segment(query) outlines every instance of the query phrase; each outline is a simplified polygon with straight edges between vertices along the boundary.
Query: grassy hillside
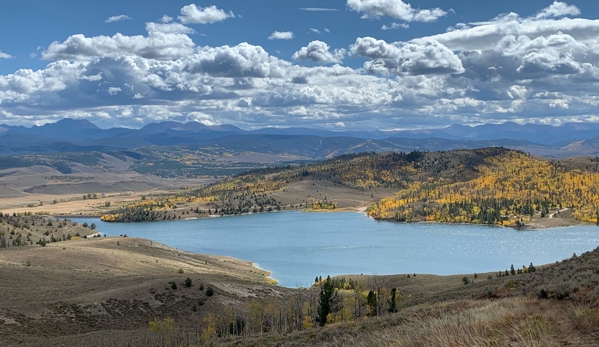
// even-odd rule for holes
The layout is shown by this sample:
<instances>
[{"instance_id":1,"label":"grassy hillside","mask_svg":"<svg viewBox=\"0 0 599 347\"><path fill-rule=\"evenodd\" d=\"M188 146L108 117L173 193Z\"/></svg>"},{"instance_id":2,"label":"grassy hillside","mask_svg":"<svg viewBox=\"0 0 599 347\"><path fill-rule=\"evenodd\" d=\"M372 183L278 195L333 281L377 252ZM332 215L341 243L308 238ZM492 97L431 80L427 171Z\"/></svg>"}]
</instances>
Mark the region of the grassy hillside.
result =
<instances>
[{"instance_id":1,"label":"grassy hillside","mask_svg":"<svg viewBox=\"0 0 599 347\"><path fill-rule=\"evenodd\" d=\"M173 329L203 329L203 318L222 316L231 305L243 306L253 298L264 300L285 291L269 284L266 272L253 267L251 263L225 257L191 254L149 241L126 237L77 239L50 243L43 247L38 245L0 249L0 346L131 346L130 341L143 345L160 342L162 330L149 331L149 323L156 319L162 322L174 319Z\"/></svg>"},{"instance_id":2,"label":"grassy hillside","mask_svg":"<svg viewBox=\"0 0 599 347\"><path fill-rule=\"evenodd\" d=\"M6 214L0 212L0 249L6 248L19 247L34 245L40 245L44 246L48 243L65 241L75 239L87 238L89 236L98 234L95 225L81 225L72 221L56 219L41 215L21 214Z\"/></svg>"},{"instance_id":3,"label":"grassy hillside","mask_svg":"<svg viewBox=\"0 0 599 347\"><path fill-rule=\"evenodd\" d=\"M228 258L187 253L146 240L124 237L78 239L41 246L13 247L9 250L0 250L0 298L0 339L1 346L217 346L461 346L596 346L599 341L599 249L547 266L528 267L508 272L446 276L411 274L380 276L349 275L330 279L322 278L310 288L288 289L269 284L266 272L252 267L250 263ZM330 295L326 324L322 327L322 309L327 290Z\"/></svg>"},{"instance_id":4,"label":"grassy hillside","mask_svg":"<svg viewBox=\"0 0 599 347\"><path fill-rule=\"evenodd\" d=\"M134 221L174 219L294 209L334 210L340 207L357 207L369 204L368 214L377 219L388 219L400 221L429 221L523 226L539 220L546 221L550 219L564 221L564 217L583 222L596 222L599 205L599 166L595 159L552 161L532 157L522 152L493 147L484 149L437 152L383 153L367 153L344 155L319 163L255 170L236 175L199 189L184 192L176 196L162 197L138 203L103 217L107 221ZM342 199L354 201L354 205L346 201L340 204Z\"/></svg>"}]
</instances>

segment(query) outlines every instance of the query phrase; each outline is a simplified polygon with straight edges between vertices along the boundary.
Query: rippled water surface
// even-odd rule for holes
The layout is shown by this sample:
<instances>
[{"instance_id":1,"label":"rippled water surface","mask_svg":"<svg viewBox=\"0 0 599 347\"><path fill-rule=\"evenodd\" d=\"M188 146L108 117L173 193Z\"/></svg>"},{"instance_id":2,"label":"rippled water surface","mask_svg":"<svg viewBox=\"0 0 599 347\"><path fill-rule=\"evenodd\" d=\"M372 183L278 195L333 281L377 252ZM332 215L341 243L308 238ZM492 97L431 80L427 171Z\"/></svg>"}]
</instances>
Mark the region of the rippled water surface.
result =
<instances>
[{"instance_id":1,"label":"rippled water surface","mask_svg":"<svg viewBox=\"0 0 599 347\"><path fill-rule=\"evenodd\" d=\"M226 255L255 262L259 267L272 271L272 277L278 280L280 285L293 287L312 283L316 275L425 273L441 275L505 270L512 264L518 267L532 263L536 265L550 263L599 247L599 227L590 225L532 231L520 231L504 228L467 225L425 224L409 224L375 221L360 213L318 213L284 212L195 220L146 223L105 223L92 219L75 219L79 222L96 223L99 231L110 236L125 234L129 236L143 237L187 251L211 254Z\"/></svg>"}]
</instances>

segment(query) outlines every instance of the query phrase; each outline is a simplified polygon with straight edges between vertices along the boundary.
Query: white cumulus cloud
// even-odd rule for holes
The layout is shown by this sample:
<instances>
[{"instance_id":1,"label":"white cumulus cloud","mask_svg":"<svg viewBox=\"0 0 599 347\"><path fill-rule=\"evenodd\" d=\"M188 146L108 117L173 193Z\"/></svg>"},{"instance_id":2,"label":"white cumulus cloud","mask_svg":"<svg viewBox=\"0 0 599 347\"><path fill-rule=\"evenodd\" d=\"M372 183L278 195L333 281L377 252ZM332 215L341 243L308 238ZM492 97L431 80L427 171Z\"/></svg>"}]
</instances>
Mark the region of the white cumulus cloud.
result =
<instances>
[{"instance_id":1,"label":"white cumulus cloud","mask_svg":"<svg viewBox=\"0 0 599 347\"><path fill-rule=\"evenodd\" d=\"M448 32L421 38L414 39L415 43L431 39L438 41L453 50L462 51L487 49L507 35L512 35L516 36L523 35L533 38L555 34L561 32L572 36L578 40L589 42L596 40L599 35L599 20L580 18L562 18L567 15L573 15L580 12L577 7L556 1L548 7L542 10L535 16L523 18L516 13L503 14L489 21L470 23L460 23L454 27L449 28Z\"/></svg>"},{"instance_id":2,"label":"white cumulus cloud","mask_svg":"<svg viewBox=\"0 0 599 347\"><path fill-rule=\"evenodd\" d=\"M331 52L330 50L330 46L324 42L316 40L309 43L308 46L302 48L298 51L293 54L292 58L297 61L302 60L307 60L318 63L340 63L343 59L346 52L345 49L338 49Z\"/></svg>"},{"instance_id":3,"label":"white cumulus cloud","mask_svg":"<svg viewBox=\"0 0 599 347\"><path fill-rule=\"evenodd\" d=\"M538 19L542 19L556 17L573 16L578 15L581 13L578 7L574 5L569 5L563 2L558 1L554 1L554 3L548 7L539 12L535 17Z\"/></svg>"},{"instance_id":4,"label":"white cumulus cloud","mask_svg":"<svg viewBox=\"0 0 599 347\"><path fill-rule=\"evenodd\" d=\"M0 75L0 124L41 124L68 116L98 120L102 126L140 126L149 122L168 120L197 120L212 124L233 124L246 128L273 126L344 127L348 129L391 129L399 127L442 126L451 124L513 121L551 124L570 121L597 121L599 72L599 21L567 16L578 16L573 6L548 2L549 6L528 18L508 13L484 22L454 24L450 32L441 32L433 37L421 37L408 42L388 42L370 37L358 37L348 50L353 60L364 60L362 67L342 66L345 50L331 48L326 42L314 41L303 46L288 60L278 58L259 45L244 43L231 46L196 46L189 36L195 31L182 23L168 18L146 24L147 35L84 36L74 35L39 50L43 58L51 60L40 70L22 69L10 74ZM409 23L398 19L397 23Z\"/></svg>"},{"instance_id":5,"label":"white cumulus cloud","mask_svg":"<svg viewBox=\"0 0 599 347\"><path fill-rule=\"evenodd\" d=\"M236 17L232 11L227 12L213 5L205 8L199 7L194 4L189 5L185 6L181 9L181 16L178 17L180 21L185 24L211 24L217 22L223 21L228 18Z\"/></svg>"},{"instance_id":6,"label":"white cumulus cloud","mask_svg":"<svg viewBox=\"0 0 599 347\"><path fill-rule=\"evenodd\" d=\"M169 15L164 14L159 20L160 23L171 23L173 21L173 17L167 16Z\"/></svg>"},{"instance_id":7,"label":"white cumulus cloud","mask_svg":"<svg viewBox=\"0 0 599 347\"><path fill-rule=\"evenodd\" d=\"M425 9L415 9L410 4L400 0L347 0L347 6L352 10L363 14L362 18L371 19L377 19L383 16L386 16L402 20L408 22L416 21L417 22L431 22L436 20L441 17L445 16L447 12L439 8Z\"/></svg>"},{"instance_id":8,"label":"white cumulus cloud","mask_svg":"<svg viewBox=\"0 0 599 347\"><path fill-rule=\"evenodd\" d=\"M373 73L407 74L414 75L443 74L457 74L465 72L461 60L448 48L436 41L427 41L421 44L399 42L390 44L382 40L377 40L371 37L359 38L355 42L351 47L350 54L370 58L371 60L364 65L366 70Z\"/></svg>"},{"instance_id":9,"label":"white cumulus cloud","mask_svg":"<svg viewBox=\"0 0 599 347\"><path fill-rule=\"evenodd\" d=\"M53 42L42 54L42 58L50 60L87 60L98 57L139 56L148 58L169 59L192 54L195 44L187 34L193 33L194 30L178 23L163 24L150 22L146 24L147 36L128 36L118 33L112 37L104 36L87 37L81 34L72 35L63 42Z\"/></svg>"},{"instance_id":10,"label":"white cumulus cloud","mask_svg":"<svg viewBox=\"0 0 599 347\"><path fill-rule=\"evenodd\" d=\"M290 40L294 38L294 33L290 31L283 32L275 31L270 35L268 39L271 40Z\"/></svg>"},{"instance_id":11,"label":"white cumulus cloud","mask_svg":"<svg viewBox=\"0 0 599 347\"><path fill-rule=\"evenodd\" d=\"M270 77L279 78L284 76L287 68L291 66L291 64L270 55L261 47L246 43L242 43L233 47L226 46L218 47L203 47L197 51L197 53L183 60L183 71L195 74L202 73L217 77L254 77L263 78Z\"/></svg>"}]
</instances>

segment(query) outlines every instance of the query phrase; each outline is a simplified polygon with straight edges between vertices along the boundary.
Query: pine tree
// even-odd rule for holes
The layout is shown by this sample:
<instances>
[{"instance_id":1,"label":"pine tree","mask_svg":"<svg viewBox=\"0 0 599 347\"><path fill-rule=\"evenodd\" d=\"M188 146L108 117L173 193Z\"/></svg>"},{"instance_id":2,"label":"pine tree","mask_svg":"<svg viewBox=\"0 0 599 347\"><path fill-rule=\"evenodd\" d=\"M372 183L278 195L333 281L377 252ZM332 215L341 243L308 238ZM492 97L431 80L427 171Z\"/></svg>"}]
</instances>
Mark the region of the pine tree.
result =
<instances>
[{"instance_id":1,"label":"pine tree","mask_svg":"<svg viewBox=\"0 0 599 347\"><path fill-rule=\"evenodd\" d=\"M318 312L319 325L322 327L327 323L328 315L333 312L334 312L339 300L338 297L338 293L333 284L331 280L330 276L328 276L325 282L321 285Z\"/></svg>"},{"instance_id":2,"label":"pine tree","mask_svg":"<svg viewBox=\"0 0 599 347\"><path fill-rule=\"evenodd\" d=\"M377 314L377 298L375 293L371 290L368 294L367 297L367 304L370 309L370 311L369 315L372 316L376 316Z\"/></svg>"},{"instance_id":3,"label":"pine tree","mask_svg":"<svg viewBox=\"0 0 599 347\"><path fill-rule=\"evenodd\" d=\"M536 272L536 269L532 262L531 262L528 268L528 272Z\"/></svg>"},{"instance_id":4,"label":"pine tree","mask_svg":"<svg viewBox=\"0 0 599 347\"><path fill-rule=\"evenodd\" d=\"M390 298L388 302L388 312L391 313L397 313L398 311L398 295L397 290L396 288L392 288Z\"/></svg>"}]
</instances>

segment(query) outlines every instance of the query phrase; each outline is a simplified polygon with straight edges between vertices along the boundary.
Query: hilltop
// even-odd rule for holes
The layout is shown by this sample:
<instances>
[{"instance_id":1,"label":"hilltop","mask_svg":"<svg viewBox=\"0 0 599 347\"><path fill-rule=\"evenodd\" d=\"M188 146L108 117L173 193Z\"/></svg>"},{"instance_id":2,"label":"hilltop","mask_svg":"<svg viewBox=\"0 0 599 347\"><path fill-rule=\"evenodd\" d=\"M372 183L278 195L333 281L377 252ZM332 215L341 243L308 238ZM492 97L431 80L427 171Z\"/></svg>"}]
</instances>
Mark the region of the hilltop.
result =
<instances>
[{"instance_id":1,"label":"hilltop","mask_svg":"<svg viewBox=\"0 0 599 347\"><path fill-rule=\"evenodd\" d=\"M48 243L45 247L35 246L0 248L0 310L0 345L5 346L121 346L132 340L142 342L149 335L148 324L156 318L174 317L178 324L190 328L201 323L203 318L224 313L227 306L241 305L255 298L265 299L287 290L269 284L268 273L253 267L251 263L227 257L193 254L175 249L147 240L126 237L92 238Z\"/></svg>"}]
</instances>

